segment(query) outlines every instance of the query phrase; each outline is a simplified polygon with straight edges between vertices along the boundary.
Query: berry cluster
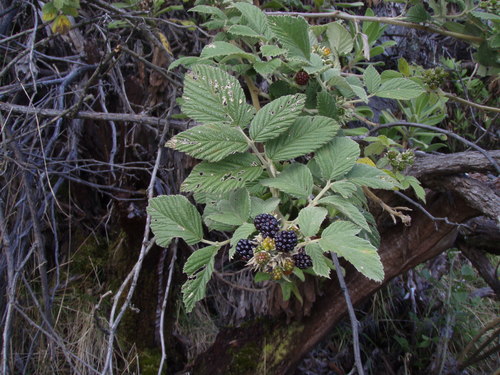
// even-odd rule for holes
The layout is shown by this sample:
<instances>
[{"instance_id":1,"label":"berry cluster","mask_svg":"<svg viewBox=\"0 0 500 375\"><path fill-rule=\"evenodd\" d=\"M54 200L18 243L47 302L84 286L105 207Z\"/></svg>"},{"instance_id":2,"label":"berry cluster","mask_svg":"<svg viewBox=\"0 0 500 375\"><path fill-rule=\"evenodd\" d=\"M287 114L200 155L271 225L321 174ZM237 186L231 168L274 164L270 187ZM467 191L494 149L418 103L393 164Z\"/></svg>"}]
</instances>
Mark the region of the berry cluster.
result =
<instances>
[{"instance_id":1,"label":"berry cluster","mask_svg":"<svg viewBox=\"0 0 500 375\"><path fill-rule=\"evenodd\" d=\"M269 214L260 214L254 218L254 224L259 233L253 240L247 239L243 239L239 240L236 246L236 251L242 259L247 261L247 264L257 271L265 272L270 274L273 280L280 280L284 277L292 274L295 267L303 269L308 268L312 266L312 259L301 250L297 250L298 239L296 231L292 230L282 230L279 221L273 216Z\"/></svg>"},{"instance_id":2,"label":"berry cluster","mask_svg":"<svg viewBox=\"0 0 500 375\"><path fill-rule=\"evenodd\" d=\"M403 152L398 151L393 149L393 150L388 151L386 155L389 162L394 170L399 171L403 171L407 167L413 165L415 158L414 152L411 150L407 150Z\"/></svg>"},{"instance_id":3,"label":"berry cluster","mask_svg":"<svg viewBox=\"0 0 500 375\"><path fill-rule=\"evenodd\" d=\"M434 69L428 69L423 72L422 77L424 84L431 90L436 90L443 84L444 80L448 77L448 73L442 68L438 67Z\"/></svg>"}]
</instances>

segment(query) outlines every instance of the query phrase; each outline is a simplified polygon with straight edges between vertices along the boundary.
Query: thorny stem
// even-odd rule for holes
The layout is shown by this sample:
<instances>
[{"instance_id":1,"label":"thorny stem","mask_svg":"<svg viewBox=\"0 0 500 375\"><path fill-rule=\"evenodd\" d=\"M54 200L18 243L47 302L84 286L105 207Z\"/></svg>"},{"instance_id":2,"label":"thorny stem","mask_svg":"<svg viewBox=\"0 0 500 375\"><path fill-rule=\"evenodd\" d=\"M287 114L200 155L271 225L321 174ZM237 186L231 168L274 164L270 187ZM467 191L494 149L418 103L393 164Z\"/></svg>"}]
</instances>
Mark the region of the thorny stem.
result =
<instances>
[{"instance_id":1,"label":"thorny stem","mask_svg":"<svg viewBox=\"0 0 500 375\"><path fill-rule=\"evenodd\" d=\"M359 323L358 323L350 297L346 283L342 273L342 270L336 253L332 251L331 253L331 257L334 264L338 280L345 299L351 323L353 340L353 347L355 360L355 364L357 369L358 375L364 375L364 372L360 354L360 350L358 328Z\"/></svg>"},{"instance_id":2,"label":"thorny stem","mask_svg":"<svg viewBox=\"0 0 500 375\"><path fill-rule=\"evenodd\" d=\"M488 111L493 112L500 113L500 108L496 107L492 107L476 103L459 97L453 94L439 90L439 94L454 101L476 108L483 111Z\"/></svg>"}]
</instances>

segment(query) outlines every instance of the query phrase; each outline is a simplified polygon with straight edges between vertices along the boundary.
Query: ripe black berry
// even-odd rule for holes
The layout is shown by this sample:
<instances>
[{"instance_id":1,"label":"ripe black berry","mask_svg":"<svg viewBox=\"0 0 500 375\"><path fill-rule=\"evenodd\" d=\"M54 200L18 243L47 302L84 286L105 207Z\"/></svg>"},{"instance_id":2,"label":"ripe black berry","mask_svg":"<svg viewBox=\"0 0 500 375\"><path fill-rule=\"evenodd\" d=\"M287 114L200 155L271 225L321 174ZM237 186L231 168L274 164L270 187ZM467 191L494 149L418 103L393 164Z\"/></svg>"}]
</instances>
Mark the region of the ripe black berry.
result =
<instances>
[{"instance_id":1,"label":"ripe black berry","mask_svg":"<svg viewBox=\"0 0 500 375\"><path fill-rule=\"evenodd\" d=\"M309 79L309 75L307 72L303 71L300 71L296 73L295 78L295 82L299 85L305 85L308 83Z\"/></svg>"},{"instance_id":2,"label":"ripe black berry","mask_svg":"<svg viewBox=\"0 0 500 375\"><path fill-rule=\"evenodd\" d=\"M240 255L242 259L247 260L249 260L253 255L253 251L256 246L254 243L247 239L242 239L240 240L239 240L236 246L236 252Z\"/></svg>"},{"instance_id":3,"label":"ripe black berry","mask_svg":"<svg viewBox=\"0 0 500 375\"><path fill-rule=\"evenodd\" d=\"M275 234L279 231L279 223L277 219L273 216L269 214L261 214L256 216L254 220L254 224L257 230L261 233L264 238L269 237L274 238Z\"/></svg>"},{"instance_id":4,"label":"ripe black berry","mask_svg":"<svg viewBox=\"0 0 500 375\"><path fill-rule=\"evenodd\" d=\"M303 252L299 252L298 254L292 256L296 266L301 269L305 269L313 266L311 257Z\"/></svg>"},{"instance_id":5,"label":"ripe black berry","mask_svg":"<svg viewBox=\"0 0 500 375\"><path fill-rule=\"evenodd\" d=\"M293 231L279 231L275 236L275 247L277 251L285 252L289 252L293 251L293 250L297 244L297 236L295 232Z\"/></svg>"}]
</instances>

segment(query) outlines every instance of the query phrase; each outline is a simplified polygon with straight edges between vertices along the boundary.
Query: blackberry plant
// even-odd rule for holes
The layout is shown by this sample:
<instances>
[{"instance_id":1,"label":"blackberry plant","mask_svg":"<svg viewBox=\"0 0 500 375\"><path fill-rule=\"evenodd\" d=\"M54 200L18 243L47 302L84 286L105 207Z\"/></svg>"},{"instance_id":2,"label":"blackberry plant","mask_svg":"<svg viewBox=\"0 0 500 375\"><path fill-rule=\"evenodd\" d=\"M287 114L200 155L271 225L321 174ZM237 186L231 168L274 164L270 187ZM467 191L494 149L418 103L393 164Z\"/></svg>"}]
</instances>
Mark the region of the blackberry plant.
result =
<instances>
[{"instance_id":1,"label":"blackberry plant","mask_svg":"<svg viewBox=\"0 0 500 375\"><path fill-rule=\"evenodd\" d=\"M276 280L281 286L286 299L293 293L300 300L296 283L304 280L304 271L320 277L329 277L332 269L331 252L343 257L365 276L381 282L385 274L377 250L379 239L373 218L368 211L365 193L372 189L396 189L402 187L390 172L362 158L360 145L349 137L351 131L343 127L344 123L364 113L363 105L373 96L405 101L419 97L426 90L421 83L401 75L382 75L366 61L359 65L364 56L380 53L387 45L375 45L384 28L376 24L364 29L368 34L368 43L356 32L357 28L335 22L312 28L304 18L284 15L268 15L252 4L237 1L222 9L206 5L197 5L191 10L211 17L206 26L212 29L223 28L198 57L185 57L172 62L169 70L184 65L188 70L185 75L183 96L179 100L184 113L198 124L172 137L166 146L201 160L182 184L181 191L192 195L197 206L182 195L159 196L150 200L148 211L152 219L151 226L159 246L167 246L173 238L179 237L191 245L203 245L191 255L184 268L189 277L182 290L187 312L205 296L205 289L214 269L215 259L221 248L230 246L228 262L237 252L255 272L259 280ZM210 230L222 230L231 234L228 241L214 242L204 236L203 224ZM355 68L361 74L345 74L343 70ZM203 207L202 216L196 207Z\"/></svg>"}]
</instances>

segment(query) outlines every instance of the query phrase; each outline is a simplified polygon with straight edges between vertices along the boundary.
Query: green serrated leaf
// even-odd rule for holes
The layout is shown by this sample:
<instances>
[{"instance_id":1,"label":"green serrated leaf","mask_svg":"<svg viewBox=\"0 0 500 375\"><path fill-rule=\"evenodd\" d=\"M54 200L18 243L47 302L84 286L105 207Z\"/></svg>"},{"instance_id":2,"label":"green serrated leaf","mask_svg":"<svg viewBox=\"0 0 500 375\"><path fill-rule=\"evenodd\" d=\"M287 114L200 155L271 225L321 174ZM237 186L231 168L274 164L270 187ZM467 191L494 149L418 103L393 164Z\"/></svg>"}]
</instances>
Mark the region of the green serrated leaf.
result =
<instances>
[{"instance_id":1,"label":"green serrated leaf","mask_svg":"<svg viewBox=\"0 0 500 375\"><path fill-rule=\"evenodd\" d=\"M288 166L276 177L261 180L260 183L265 186L272 187L298 198L308 198L312 192L313 184L313 179L310 170L303 164L296 163Z\"/></svg>"},{"instance_id":2,"label":"green serrated leaf","mask_svg":"<svg viewBox=\"0 0 500 375\"><path fill-rule=\"evenodd\" d=\"M228 30L228 32L234 35L242 37L263 38L263 36L256 32L251 28L249 26L241 25L232 25Z\"/></svg>"},{"instance_id":3,"label":"green serrated leaf","mask_svg":"<svg viewBox=\"0 0 500 375\"><path fill-rule=\"evenodd\" d=\"M237 57L244 58L252 62L256 60L255 56L244 51L238 47L230 43L223 41L215 41L205 46L201 52L200 57L205 59L209 58L213 59L223 57Z\"/></svg>"},{"instance_id":4,"label":"green serrated leaf","mask_svg":"<svg viewBox=\"0 0 500 375\"><path fill-rule=\"evenodd\" d=\"M265 147L266 153L270 159L278 161L287 160L295 158L315 151L331 140L339 130L340 126L336 121L330 118L321 116L304 116L296 119L290 128L278 137L267 142Z\"/></svg>"},{"instance_id":5,"label":"green serrated leaf","mask_svg":"<svg viewBox=\"0 0 500 375\"><path fill-rule=\"evenodd\" d=\"M251 154L245 153L246 154L232 155L221 161L213 163L209 162L203 162L194 167L191 173L181 186L182 191L204 192L213 193L222 193L231 191L245 186L248 182L253 181L259 178L263 170L257 157Z\"/></svg>"},{"instance_id":6,"label":"green serrated leaf","mask_svg":"<svg viewBox=\"0 0 500 375\"><path fill-rule=\"evenodd\" d=\"M330 278L330 273L331 269L329 265L328 260L324 255L324 251L317 242L307 244L305 248L306 254L310 256L312 260L313 266L313 270L316 275L328 278Z\"/></svg>"},{"instance_id":7,"label":"green serrated leaf","mask_svg":"<svg viewBox=\"0 0 500 375\"><path fill-rule=\"evenodd\" d=\"M207 265L203 270L196 274L196 277L193 279L188 279L182 287L183 302L188 313L192 311L196 303L204 298L206 294L206 286L210 279L212 275L214 268L214 256L209 261Z\"/></svg>"},{"instance_id":8,"label":"green serrated leaf","mask_svg":"<svg viewBox=\"0 0 500 375\"><path fill-rule=\"evenodd\" d=\"M257 112L257 113L250 125L250 137L257 142L263 142L278 136L290 127L301 112L305 103L305 95L301 94L294 95L283 96L269 103Z\"/></svg>"},{"instance_id":9,"label":"green serrated leaf","mask_svg":"<svg viewBox=\"0 0 500 375\"><path fill-rule=\"evenodd\" d=\"M364 82L366 86L369 93L371 94L377 91L379 88L381 84L381 76L373 66L374 65L371 65L364 71L363 76Z\"/></svg>"},{"instance_id":10,"label":"green serrated leaf","mask_svg":"<svg viewBox=\"0 0 500 375\"><path fill-rule=\"evenodd\" d=\"M231 247L229 253L229 259L232 259L234 255L235 254L236 246L239 240L244 239L248 239L255 231L256 233L256 229L254 225L250 223L243 223L242 225L237 228L234 232L230 242Z\"/></svg>"},{"instance_id":11,"label":"green serrated leaf","mask_svg":"<svg viewBox=\"0 0 500 375\"><path fill-rule=\"evenodd\" d=\"M382 171L376 168L363 164L356 164L352 169L346 176L346 179L350 182L358 186L365 186L370 188L390 190L398 186L398 182L394 179Z\"/></svg>"},{"instance_id":12,"label":"green serrated leaf","mask_svg":"<svg viewBox=\"0 0 500 375\"><path fill-rule=\"evenodd\" d=\"M285 54L287 52L286 50L275 45L262 45L260 49L262 56L267 57L273 57Z\"/></svg>"},{"instance_id":13,"label":"green serrated leaf","mask_svg":"<svg viewBox=\"0 0 500 375\"><path fill-rule=\"evenodd\" d=\"M407 60L402 57L398 59L398 68L399 72L403 74L406 77L410 76L410 68L408 63Z\"/></svg>"},{"instance_id":14,"label":"green serrated leaf","mask_svg":"<svg viewBox=\"0 0 500 375\"><path fill-rule=\"evenodd\" d=\"M373 94L380 97L393 99L404 100L409 100L417 97L426 91L421 86L413 81L409 79L403 78L395 78L383 82L379 89Z\"/></svg>"},{"instance_id":15,"label":"green serrated leaf","mask_svg":"<svg viewBox=\"0 0 500 375\"><path fill-rule=\"evenodd\" d=\"M207 63L210 61L196 56L185 56L179 58L175 60L169 65L168 70L169 71L181 65L185 65L186 67L197 64L202 64L206 62Z\"/></svg>"},{"instance_id":16,"label":"green serrated leaf","mask_svg":"<svg viewBox=\"0 0 500 375\"><path fill-rule=\"evenodd\" d=\"M254 111L253 107L247 104L245 95L237 79L220 69L205 65L192 66L192 71L186 75L185 81L182 110L185 114L197 121L204 123L221 123L233 126L239 126L244 127L251 121Z\"/></svg>"},{"instance_id":17,"label":"green serrated leaf","mask_svg":"<svg viewBox=\"0 0 500 375\"><path fill-rule=\"evenodd\" d=\"M223 11L216 7L203 5L199 5L194 7L189 10L191 12L196 12L198 13L212 15L220 19L227 19L227 18Z\"/></svg>"},{"instance_id":18,"label":"green serrated leaf","mask_svg":"<svg viewBox=\"0 0 500 375\"><path fill-rule=\"evenodd\" d=\"M302 234L308 237L313 236L317 234L328 212L325 208L319 207L314 207L313 206L304 208L299 212L298 219L298 225Z\"/></svg>"},{"instance_id":19,"label":"green serrated leaf","mask_svg":"<svg viewBox=\"0 0 500 375\"><path fill-rule=\"evenodd\" d=\"M58 10L54 5L52 2L47 2L42 8L42 21L45 22L49 22L55 19L58 14Z\"/></svg>"},{"instance_id":20,"label":"green serrated leaf","mask_svg":"<svg viewBox=\"0 0 500 375\"><path fill-rule=\"evenodd\" d=\"M406 20L410 22L419 23L423 23L428 21L432 18L431 16L426 10L423 4L418 4L416 5L415 5L409 9L406 15Z\"/></svg>"},{"instance_id":21,"label":"green serrated leaf","mask_svg":"<svg viewBox=\"0 0 500 375\"><path fill-rule=\"evenodd\" d=\"M225 224L234 226L238 226L244 223L250 217L250 197L247 189L239 189L230 193L228 198L220 201L217 206L217 212L208 216L209 219Z\"/></svg>"},{"instance_id":22,"label":"green serrated leaf","mask_svg":"<svg viewBox=\"0 0 500 375\"><path fill-rule=\"evenodd\" d=\"M405 178L409 184L413 189L418 198L425 203L426 201L426 193L420 182L415 177L411 176L406 176Z\"/></svg>"},{"instance_id":23,"label":"green serrated leaf","mask_svg":"<svg viewBox=\"0 0 500 375\"><path fill-rule=\"evenodd\" d=\"M282 281L278 284L281 286L283 301L287 301L289 300L291 296L292 288L293 284L290 282L286 281Z\"/></svg>"},{"instance_id":24,"label":"green serrated leaf","mask_svg":"<svg viewBox=\"0 0 500 375\"><path fill-rule=\"evenodd\" d=\"M270 28L284 49L285 48L288 52L288 57L291 59L296 59L304 61L309 61L310 57L311 49L308 33L308 29L309 25L305 19L301 17L281 16L270 16L268 17Z\"/></svg>"},{"instance_id":25,"label":"green serrated leaf","mask_svg":"<svg viewBox=\"0 0 500 375\"><path fill-rule=\"evenodd\" d=\"M271 280L272 277L271 274L263 272L257 272L254 277L254 282L261 282Z\"/></svg>"},{"instance_id":26,"label":"green serrated leaf","mask_svg":"<svg viewBox=\"0 0 500 375\"><path fill-rule=\"evenodd\" d=\"M340 76L334 76L329 79L328 83L332 86L336 88L341 94L347 98L350 98L356 96L356 94L352 87L344 77Z\"/></svg>"},{"instance_id":27,"label":"green serrated leaf","mask_svg":"<svg viewBox=\"0 0 500 375\"><path fill-rule=\"evenodd\" d=\"M270 198L266 200L261 199L256 197L251 197L251 209L250 218L254 218L258 215L264 213L272 213L278 206L280 202L279 198Z\"/></svg>"},{"instance_id":28,"label":"green serrated leaf","mask_svg":"<svg viewBox=\"0 0 500 375\"><path fill-rule=\"evenodd\" d=\"M375 247L368 241L357 236L360 230L360 228L354 224L346 221L336 221L324 230L319 243L322 249L326 252L334 252L343 257L348 261L361 273L368 278L381 282L384 278L384 272L382 263Z\"/></svg>"},{"instance_id":29,"label":"green serrated leaf","mask_svg":"<svg viewBox=\"0 0 500 375\"><path fill-rule=\"evenodd\" d=\"M281 66L282 61L279 59L273 59L269 61L258 61L253 64L253 66L256 72L261 75L264 76L275 73L277 69Z\"/></svg>"},{"instance_id":30,"label":"green serrated leaf","mask_svg":"<svg viewBox=\"0 0 500 375\"><path fill-rule=\"evenodd\" d=\"M204 159L213 162L219 161L232 154L244 152L249 148L245 137L239 129L220 123L215 124L200 125L178 134L169 140L165 146L179 151L184 152L193 157L200 159Z\"/></svg>"},{"instance_id":31,"label":"green serrated leaf","mask_svg":"<svg viewBox=\"0 0 500 375\"><path fill-rule=\"evenodd\" d=\"M358 208L346 199L339 196L332 195L320 199L319 204L325 204L333 206L337 210L357 225L364 229L368 232L372 232L365 218Z\"/></svg>"},{"instance_id":32,"label":"green serrated leaf","mask_svg":"<svg viewBox=\"0 0 500 375\"><path fill-rule=\"evenodd\" d=\"M343 55L348 54L352 51L353 47L353 39L349 31L345 27L338 23L333 22L328 25L327 34L331 50L336 52L339 55Z\"/></svg>"},{"instance_id":33,"label":"green serrated leaf","mask_svg":"<svg viewBox=\"0 0 500 375\"><path fill-rule=\"evenodd\" d=\"M249 27L254 31L259 34L266 37L267 39L271 39L271 33L269 29L267 17L258 7L252 4L241 2L236 2L231 4L240 11L242 16L242 23Z\"/></svg>"},{"instance_id":34,"label":"green serrated leaf","mask_svg":"<svg viewBox=\"0 0 500 375\"><path fill-rule=\"evenodd\" d=\"M342 180L340 181L336 181L332 183L331 190L341 195L342 197L347 198L351 197L353 194L358 188L357 186L352 183L347 181Z\"/></svg>"},{"instance_id":35,"label":"green serrated leaf","mask_svg":"<svg viewBox=\"0 0 500 375\"><path fill-rule=\"evenodd\" d=\"M201 268L206 266L215 255L220 248L217 246L208 246L195 251L194 251L187 260L183 268L183 272L187 274L188 276L192 275Z\"/></svg>"},{"instance_id":36,"label":"green serrated leaf","mask_svg":"<svg viewBox=\"0 0 500 375\"><path fill-rule=\"evenodd\" d=\"M360 154L360 149L358 144L354 141L346 137L335 137L332 141L317 151L315 159L321 171L321 176L326 180L338 180L351 170Z\"/></svg>"},{"instance_id":37,"label":"green serrated leaf","mask_svg":"<svg viewBox=\"0 0 500 375\"><path fill-rule=\"evenodd\" d=\"M317 107L319 115L329 117L334 119L338 119L338 107L335 98L327 92L323 91L317 95Z\"/></svg>"},{"instance_id":38,"label":"green serrated leaf","mask_svg":"<svg viewBox=\"0 0 500 375\"><path fill-rule=\"evenodd\" d=\"M166 247L174 237L181 237L187 243L191 245L198 243L203 239L203 234L201 216L194 206L190 203L186 197L179 195L164 196L166 195L150 199L147 209L148 214L151 215L151 228L156 237L156 242L161 246Z\"/></svg>"}]
</instances>

